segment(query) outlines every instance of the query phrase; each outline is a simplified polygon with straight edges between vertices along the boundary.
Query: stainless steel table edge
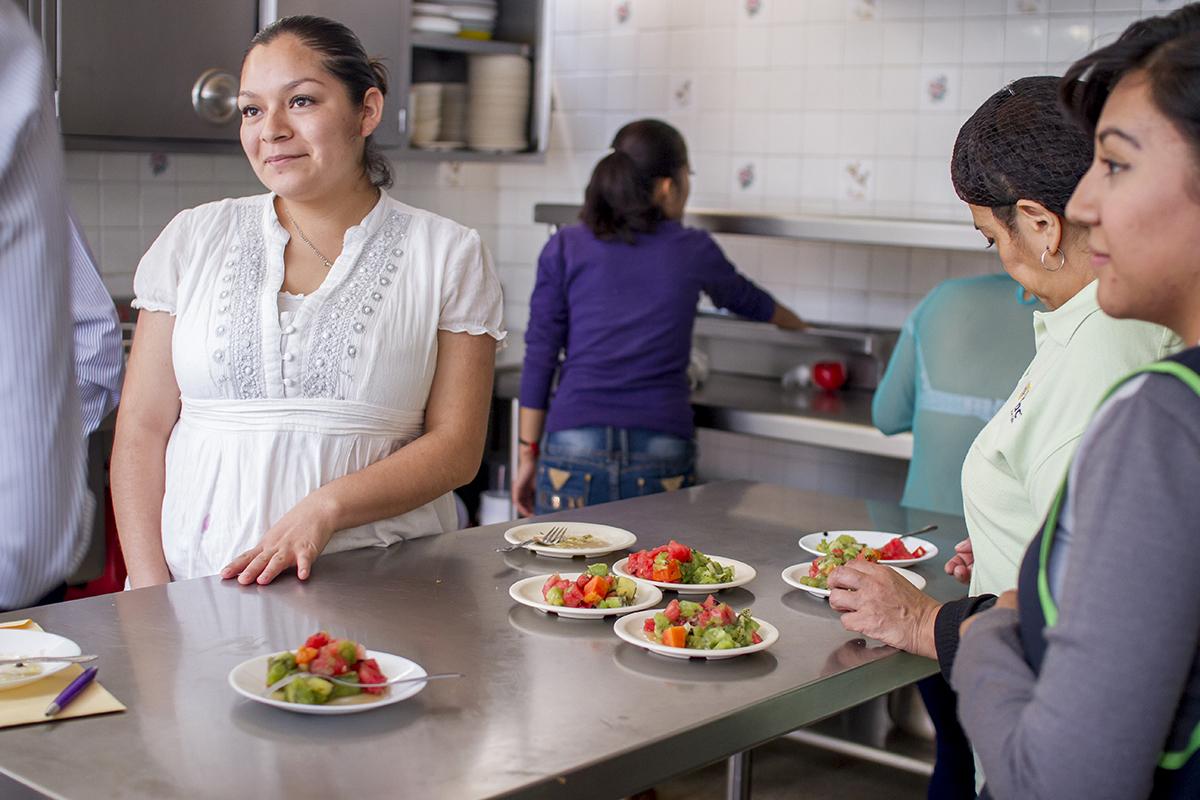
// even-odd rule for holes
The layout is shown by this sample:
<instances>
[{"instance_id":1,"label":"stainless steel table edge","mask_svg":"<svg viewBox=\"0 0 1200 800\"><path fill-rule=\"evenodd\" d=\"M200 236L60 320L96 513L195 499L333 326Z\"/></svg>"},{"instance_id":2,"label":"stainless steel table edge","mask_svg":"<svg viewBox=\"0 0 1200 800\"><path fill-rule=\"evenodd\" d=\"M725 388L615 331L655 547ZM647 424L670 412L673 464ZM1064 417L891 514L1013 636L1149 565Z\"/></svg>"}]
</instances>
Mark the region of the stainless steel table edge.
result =
<instances>
[{"instance_id":1,"label":"stainless steel table edge","mask_svg":"<svg viewBox=\"0 0 1200 800\"><path fill-rule=\"evenodd\" d=\"M888 674L882 675L869 664L820 680L823 691L814 703L811 696L803 700L808 684L760 703L714 719L702 726L558 776L496 796L524 800L585 800L592 797L601 800L627 796L674 777L696 771L696 762L711 765L774 740L792 731L844 711L846 705L834 699L845 693L852 693L864 702L938 673L937 663L929 659L903 652L897 652L887 658ZM688 750L689 765L666 777L660 769L647 769L647 764L677 763L680 747ZM731 738L743 743L733 748L727 743Z\"/></svg>"}]
</instances>

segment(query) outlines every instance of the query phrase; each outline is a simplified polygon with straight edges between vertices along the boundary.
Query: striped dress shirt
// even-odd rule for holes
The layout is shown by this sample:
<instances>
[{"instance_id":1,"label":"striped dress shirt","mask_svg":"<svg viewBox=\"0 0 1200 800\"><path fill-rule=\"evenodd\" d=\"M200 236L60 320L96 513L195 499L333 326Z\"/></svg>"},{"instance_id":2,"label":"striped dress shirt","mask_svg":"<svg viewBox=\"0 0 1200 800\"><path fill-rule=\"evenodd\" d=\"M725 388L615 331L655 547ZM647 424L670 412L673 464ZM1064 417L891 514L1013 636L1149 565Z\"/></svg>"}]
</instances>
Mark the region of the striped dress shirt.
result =
<instances>
[{"instance_id":1,"label":"striped dress shirt","mask_svg":"<svg viewBox=\"0 0 1200 800\"><path fill-rule=\"evenodd\" d=\"M82 417L82 433L85 438L97 429L102 421L118 405L124 366L124 356L119 319L112 299L102 281L93 256L77 219L72 213L68 218L69 226L68 258L70 277L70 305L73 328L75 379L79 389Z\"/></svg>"},{"instance_id":2,"label":"striped dress shirt","mask_svg":"<svg viewBox=\"0 0 1200 800\"><path fill-rule=\"evenodd\" d=\"M0 608L19 608L35 602L74 571L86 551L92 508L85 486L84 440L81 434L79 395L73 376L71 320L69 316L70 280L67 265L67 214L63 196L63 161L41 44L16 4L0 1L0 98L4 98L4 113L0 115L0 432Z\"/></svg>"}]
</instances>

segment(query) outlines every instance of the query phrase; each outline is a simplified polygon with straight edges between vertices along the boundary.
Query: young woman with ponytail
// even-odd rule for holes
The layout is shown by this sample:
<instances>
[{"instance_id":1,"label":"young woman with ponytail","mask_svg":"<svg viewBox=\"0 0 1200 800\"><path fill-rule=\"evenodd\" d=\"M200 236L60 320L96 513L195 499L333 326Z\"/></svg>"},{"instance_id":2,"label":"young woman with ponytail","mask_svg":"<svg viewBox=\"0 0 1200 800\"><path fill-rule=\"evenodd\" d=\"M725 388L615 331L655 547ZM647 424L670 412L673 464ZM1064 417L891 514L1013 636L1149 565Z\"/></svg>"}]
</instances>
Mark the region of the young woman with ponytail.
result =
<instances>
[{"instance_id":1,"label":"young woman with ponytail","mask_svg":"<svg viewBox=\"0 0 1200 800\"><path fill-rule=\"evenodd\" d=\"M690 187L687 147L679 131L662 121L642 120L625 125L616 135L611 152L596 165L588 185L579 224L562 229L551 238L541 253L530 309L521 392L519 470L513 485L513 500L522 515L558 511L692 485L696 451L687 373L696 308L702 291L718 306L750 319L798 330L804 323L733 267L709 234L680 224Z\"/></svg>"}]
</instances>

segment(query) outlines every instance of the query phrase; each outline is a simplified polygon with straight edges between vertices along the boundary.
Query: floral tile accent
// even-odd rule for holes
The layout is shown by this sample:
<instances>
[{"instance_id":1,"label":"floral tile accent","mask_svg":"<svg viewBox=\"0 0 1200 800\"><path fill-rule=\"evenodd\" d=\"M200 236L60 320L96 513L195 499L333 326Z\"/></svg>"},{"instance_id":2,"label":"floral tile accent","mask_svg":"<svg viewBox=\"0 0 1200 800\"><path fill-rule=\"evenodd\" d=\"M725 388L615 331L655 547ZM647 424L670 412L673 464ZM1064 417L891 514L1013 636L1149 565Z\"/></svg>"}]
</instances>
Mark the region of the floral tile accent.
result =
<instances>
[{"instance_id":1,"label":"floral tile accent","mask_svg":"<svg viewBox=\"0 0 1200 800\"><path fill-rule=\"evenodd\" d=\"M695 104L695 86L693 78L689 77L683 77L675 81L672 87L671 92L672 107L677 110L689 110L693 108Z\"/></svg>"},{"instance_id":2,"label":"floral tile accent","mask_svg":"<svg viewBox=\"0 0 1200 800\"><path fill-rule=\"evenodd\" d=\"M763 0L744 0L744 7L748 17L753 17L759 14L763 10L764 4Z\"/></svg>"},{"instance_id":3,"label":"floral tile accent","mask_svg":"<svg viewBox=\"0 0 1200 800\"><path fill-rule=\"evenodd\" d=\"M841 172L842 194L843 199L857 202L869 201L873 196L874 182L874 166L871 161L859 159L849 159L843 163Z\"/></svg>"},{"instance_id":4,"label":"floral tile accent","mask_svg":"<svg viewBox=\"0 0 1200 800\"><path fill-rule=\"evenodd\" d=\"M879 14L878 0L855 0L849 9L849 13L850 19L864 22L876 20Z\"/></svg>"},{"instance_id":5,"label":"floral tile accent","mask_svg":"<svg viewBox=\"0 0 1200 800\"><path fill-rule=\"evenodd\" d=\"M741 190L746 191L750 190L754 186L756 179L756 166L754 162L746 162L737 168L735 179L737 185Z\"/></svg>"},{"instance_id":6,"label":"floral tile accent","mask_svg":"<svg viewBox=\"0 0 1200 800\"><path fill-rule=\"evenodd\" d=\"M932 77L926 84L926 92L931 101L935 103L940 103L944 101L948 91L948 75L941 73Z\"/></svg>"},{"instance_id":7,"label":"floral tile accent","mask_svg":"<svg viewBox=\"0 0 1200 800\"><path fill-rule=\"evenodd\" d=\"M1017 13L1026 14L1040 14L1046 11L1044 0L1010 0L1010 8Z\"/></svg>"},{"instance_id":8,"label":"floral tile accent","mask_svg":"<svg viewBox=\"0 0 1200 800\"><path fill-rule=\"evenodd\" d=\"M618 25L625 25L631 19L632 13L632 9L630 0L621 0L614 5L615 18Z\"/></svg>"},{"instance_id":9,"label":"floral tile accent","mask_svg":"<svg viewBox=\"0 0 1200 800\"><path fill-rule=\"evenodd\" d=\"M956 107L958 100L961 69L954 66L928 66L920 72L919 95L918 104L921 109L931 110L952 108Z\"/></svg>"}]
</instances>

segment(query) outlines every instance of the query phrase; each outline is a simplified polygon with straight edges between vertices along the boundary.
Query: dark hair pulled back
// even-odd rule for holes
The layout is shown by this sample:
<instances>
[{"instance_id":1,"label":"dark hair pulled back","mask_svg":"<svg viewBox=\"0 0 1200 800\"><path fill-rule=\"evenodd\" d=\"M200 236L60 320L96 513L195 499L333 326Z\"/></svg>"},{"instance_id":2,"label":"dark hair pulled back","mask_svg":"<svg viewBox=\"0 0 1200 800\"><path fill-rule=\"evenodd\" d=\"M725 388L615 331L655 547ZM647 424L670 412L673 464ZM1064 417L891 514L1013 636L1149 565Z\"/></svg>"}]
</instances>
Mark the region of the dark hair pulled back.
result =
<instances>
[{"instance_id":1,"label":"dark hair pulled back","mask_svg":"<svg viewBox=\"0 0 1200 800\"><path fill-rule=\"evenodd\" d=\"M251 41L247 54L257 46L268 44L283 35L295 35L304 45L322 55L324 68L343 85L351 101L361 107L366 91L375 87L386 97L388 85L388 73L381 61L368 56L359 38L344 24L327 18L309 15L296 15L282 18L258 32ZM363 169L373 186L386 189L394 183L390 163L369 135L365 141L362 162Z\"/></svg>"},{"instance_id":2,"label":"dark hair pulled back","mask_svg":"<svg viewBox=\"0 0 1200 800\"><path fill-rule=\"evenodd\" d=\"M1191 3L1167 15L1139 20L1130 25L1115 42L1083 57L1068 69L1060 84L1060 95L1065 108L1089 133L1093 134L1105 102L1119 81L1131 72L1144 71L1153 103L1191 145L1196 161L1200 165L1200 3Z\"/></svg>"},{"instance_id":3,"label":"dark hair pulled back","mask_svg":"<svg viewBox=\"0 0 1200 800\"><path fill-rule=\"evenodd\" d=\"M599 161L593 171L585 193L585 202L579 218L600 239L618 238L631 244L638 233L651 233L664 218L664 212L654 199L655 180L666 177L677 180L688 165L687 147L682 135L672 126L659 120L644 119L626 124L617 132L612 144L613 151Z\"/></svg>"},{"instance_id":4,"label":"dark hair pulled back","mask_svg":"<svg viewBox=\"0 0 1200 800\"><path fill-rule=\"evenodd\" d=\"M1011 229L1015 222L1015 204L1022 199L1038 202L1062 218L1072 193L1092 163L1093 146L1090 137L1060 110L1057 95L1059 78L1051 76L1034 76L1014 81L994 94L982 104L961 128L954 146L951 164L952 183L959 198L972 205L989 207L1000 221Z\"/></svg>"}]
</instances>

